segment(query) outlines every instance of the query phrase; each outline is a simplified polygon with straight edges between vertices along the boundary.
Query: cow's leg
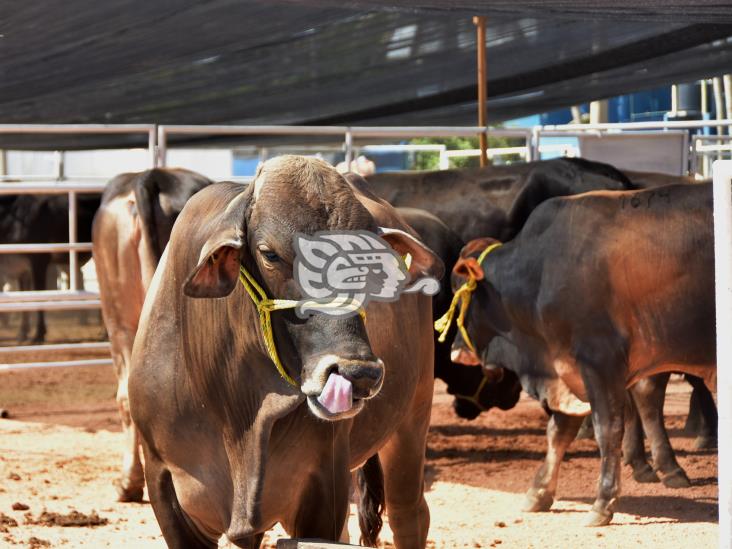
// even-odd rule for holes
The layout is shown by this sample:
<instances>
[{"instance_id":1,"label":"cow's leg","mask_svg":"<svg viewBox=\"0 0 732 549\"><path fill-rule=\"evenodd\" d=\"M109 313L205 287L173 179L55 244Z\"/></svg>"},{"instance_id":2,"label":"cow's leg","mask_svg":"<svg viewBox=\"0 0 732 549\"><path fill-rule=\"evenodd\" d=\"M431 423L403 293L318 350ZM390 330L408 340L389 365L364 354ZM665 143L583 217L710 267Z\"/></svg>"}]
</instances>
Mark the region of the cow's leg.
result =
<instances>
[{"instance_id":1,"label":"cow's leg","mask_svg":"<svg viewBox=\"0 0 732 549\"><path fill-rule=\"evenodd\" d=\"M586 365L581 370L592 408L592 414L595 433L601 456L601 465L597 497L593 505L587 526L600 526L608 524L612 518L616 502L620 492L621 454L624 426L624 411L627 395L623 382L625 373L616 365L622 364L621 359L613 362L607 362L607 348L602 347L592 356L598 360L581 360Z\"/></svg>"},{"instance_id":2,"label":"cow's leg","mask_svg":"<svg viewBox=\"0 0 732 549\"><path fill-rule=\"evenodd\" d=\"M682 488L690 486L688 477L677 461L673 450L670 444L664 424L663 408L666 389L670 374L666 373L653 376L639 381L630 390L642 421L644 430L648 436L655 469L661 473L661 479L665 486L676 488Z\"/></svg>"},{"instance_id":3,"label":"cow's leg","mask_svg":"<svg viewBox=\"0 0 732 549\"><path fill-rule=\"evenodd\" d=\"M576 440L594 440L595 438L591 415L585 417L583 422L576 436Z\"/></svg>"},{"instance_id":4,"label":"cow's leg","mask_svg":"<svg viewBox=\"0 0 732 549\"><path fill-rule=\"evenodd\" d=\"M118 381L118 386L116 398L123 429L124 439L123 460L121 477L113 482L118 494L118 502L138 502L142 501L145 480L139 451L140 437L139 432L132 421L130 413L128 394L129 354L124 352L115 352L113 345L113 355Z\"/></svg>"},{"instance_id":5,"label":"cow's leg","mask_svg":"<svg viewBox=\"0 0 732 549\"><path fill-rule=\"evenodd\" d=\"M349 453L349 430L340 429L331 423L330 429L332 440L330 445L331 453L321 457L322 468L317 474L313 474L303 481L308 483L299 494L299 502L295 516L283 521L283 525L288 533L295 538L317 538L338 541L343 531L349 513L349 496L351 485L351 476L348 463ZM311 503L315 501L320 502L316 507Z\"/></svg>"},{"instance_id":6,"label":"cow's leg","mask_svg":"<svg viewBox=\"0 0 732 549\"><path fill-rule=\"evenodd\" d=\"M625 428L623 440L623 463L631 466L633 470L633 476L634 480L640 483L645 483L660 482L659 478L647 461L644 442L644 434L639 413L633 401L632 396L628 393L625 421Z\"/></svg>"},{"instance_id":7,"label":"cow's leg","mask_svg":"<svg viewBox=\"0 0 732 549\"><path fill-rule=\"evenodd\" d=\"M28 311L24 311L20 313L21 315L21 323L19 333L19 342L27 342L30 331L30 314ZM32 280L31 271L26 271L19 277L19 289L22 291L27 291L32 289L33 280Z\"/></svg>"},{"instance_id":8,"label":"cow's leg","mask_svg":"<svg viewBox=\"0 0 732 549\"><path fill-rule=\"evenodd\" d=\"M31 261L32 270L33 290L44 290L46 286L46 276L50 259L47 254L32 254ZM35 334L32 339L32 343L41 343L45 341L46 329L44 311L40 310L36 314L36 327Z\"/></svg>"},{"instance_id":9,"label":"cow's leg","mask_svg":"<svg viewBox=\"0 0 732 549\"><path fill-rule=\"evenodd\" d=\"M694 445L695 449L717 448L717 440L718 412L712 395L702 379L698 377L686 374L685 378L693 387L689 408L689 415L685 429L688 433L698 435Z\"/></svg>"},{"instance_id":10,"label":"cow's leg","mask_svg":"<svg viewBox=\"0 0 732 549\"><path fill-rule=\"evenodd\" d=\"M557 485L559 468L567 449L575 438L583 421L583 416L575 416L564 414L560 412L553 412L547 424L547 439L548 445L545 459L535 475L532 486L527 493L524 511L535 512L548 511L553 503Z\"/></svg>"},{"instance_id":11,"label":"cow's leg","mask_svg":"<svg viewBox=\"0 0 732 549\"><path fill-rule=\"evenodd\" d=\"M218 547L217 539L212 539L199 531L184 515L177 498L170 473L156 455L143 444L145 459L145 468L149 494L154 513L168 547L172 549L210 549ZM258 547L257 543L251 547Z\"/></svg>"},{"instance_id":12,"label":"cow's leg","mask_svg":"<svg viewBox=\"0 0 732 549\"><path fill-rule=\"evenodd\" d=\"M424 488L424 465L427 433L431 410L433 384L431 379L429 384L422 383L413 401L411 410L406 413L406 418L379 453L384 479L386 513L394 536L394 543L398 549L425 548L430 520L429 510L423 494Z\"/></svg>"}]
</instances>

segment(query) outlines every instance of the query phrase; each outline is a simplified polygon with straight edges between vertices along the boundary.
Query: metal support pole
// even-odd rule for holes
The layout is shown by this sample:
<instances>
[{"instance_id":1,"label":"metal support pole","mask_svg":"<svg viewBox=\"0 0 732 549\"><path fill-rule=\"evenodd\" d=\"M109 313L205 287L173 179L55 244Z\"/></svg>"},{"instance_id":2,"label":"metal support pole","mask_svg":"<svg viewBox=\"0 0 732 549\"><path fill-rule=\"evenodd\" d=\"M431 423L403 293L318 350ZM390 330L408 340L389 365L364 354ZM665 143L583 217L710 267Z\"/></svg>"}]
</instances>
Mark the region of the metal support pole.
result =
<instances>
[{"instance_id":1,"label":"metal support pole","mask_svg":"<svg viewBox=\"0 0 732 549\"><path fill-rule=\"evenodd\" d=\"M475 16L473 22L477 28L476 46L477 50L478 110L478 125L484 128L487 126L487 80L486 57L486 18L482 16ZM488 165L488 159L487 152L488 144L487 133L484 129L479 135L480 145L480 166L484 167Z\"/></svg>"},{"instance_id":2,"label":"metal support pole","mask_svg":"<svg viewBox=\"0 0 732 549\"><path fill-rule=\"evenodd\" d=\"M729 334L732 324L732 161L716 161L713 165L713 186L716 316L717 358L717 402L719 418L718 429L719 549L732 549L732 343Z\"/></svg>"},{"instance_id":3,"label":"metal support pole","mask_svg":"<svg viewBox=\"0 0 732 549\"><path fill-rule=\"evenodd\" d=\"M678 102L679 96L678 85L674 84L671 87L671 112L672 116L676 117L678 110Z\"/></svg>"},{"instance_id":4,"label":"metal support pole","mask_svg":"<svg viewBox=\"0 0 732 549\"><path fill-rule=\"evenodd\" d=\"M725 109L728 116L732 111L732 75L727 74L723 76L723 84L725 105ZM732 128L728 127L728 131L729 135L732 135Z\"/></svg>"},{"instance_id":5,"label":"metal support pole","mask_svg":"<svg viewBox=\"0 0 732 549\"><path fill-rule=\"evenodd\" d=\"M715 102L716 119L720 120L725 118L725 106L723 100L722 85L722 81L720 77L713 77L713 90ZM717 135L722 135L723 131L723 127L721 125L716 127ZM721 160L721 153L718 151L717 160ZM719 141L716 144L721 145Z\"/></svg>"},{"instance_id":6,"label":"metal support pole","mask_svg":"<svg viewBox=\"0 0 732 549\"><path fill-rule=\"evenodd\" d=\"M345 131L345 140L344 144L345 156L344 163L345 161L347 171L350 171L353 158L353 136L350 128Z\"/></svg>"},{"instance_id":7,"label":"metal support pole","mask_svg":"<svg viewBox=\"0 0 732 549\"><path fill-rule=\"evenodd\" d=\"M73 191L69 191L68 196L69 203L68 208L69 234L69 244L77 244L77 194ZM69 280L70 290L75 291L79 291L78 268L78 258L77 251L71 250L69 253Z\"/></svg>"}]
</instances>

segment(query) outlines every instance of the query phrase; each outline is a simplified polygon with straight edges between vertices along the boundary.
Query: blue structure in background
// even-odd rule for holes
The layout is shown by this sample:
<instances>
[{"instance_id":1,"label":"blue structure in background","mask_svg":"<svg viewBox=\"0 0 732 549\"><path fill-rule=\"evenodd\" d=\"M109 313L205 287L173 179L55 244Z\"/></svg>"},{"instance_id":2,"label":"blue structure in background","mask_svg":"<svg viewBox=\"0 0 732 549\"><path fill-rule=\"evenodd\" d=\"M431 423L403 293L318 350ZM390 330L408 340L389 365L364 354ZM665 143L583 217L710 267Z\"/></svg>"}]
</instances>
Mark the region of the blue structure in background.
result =
<instances>
[{"instance_id":1,"label":"blue structure in background","mask_svg":"<svg viewBox=\"0 0 732 549\"><path fill-rule=\"evenodd\" d=\"M671 109L671 86L666 86L616 97L608 99L608 122L615 123L668 120ZM566 108L546 113L534 115L506 122L504 127L530 127L536 125L550 125L567 124L573 120L570 108ZM697 119L702 118L700 102L700 86L698 82L679 85L679 111L686 111L685 119ZM407 153L370 153L368 156L376 162L377 171L395 171L409 169L410 157ZM234 157L233 175L253 175L259 159L254 157ZM573 138L554 137L541 139L543 144L551 143L576 145L577 140ZM584 104L580 106L580 113L589 114L589 104ZM711 112L705 117L714 117L713 101L710 101ZM542 158L548 159L561 153L543 154Z\"/></svg>"},{"instance_id":2,"label":"blue structure in background","mask_svg":"<svg viewBox=\"0 0 732 549\"><path fill-rule=\"evenodd\" d=\"M608 99L608 122L615 123L649 121L663 121L671 108L671 87L664 87L616 97ZM504 124L508 127L524 127L536 125L553 125L566 124L572 122L572 115L569 107L547 113L539 114L510 121ZM589 104L582 104L580 108L581 113L589 114Z\"/></svg>"}]
</instances>

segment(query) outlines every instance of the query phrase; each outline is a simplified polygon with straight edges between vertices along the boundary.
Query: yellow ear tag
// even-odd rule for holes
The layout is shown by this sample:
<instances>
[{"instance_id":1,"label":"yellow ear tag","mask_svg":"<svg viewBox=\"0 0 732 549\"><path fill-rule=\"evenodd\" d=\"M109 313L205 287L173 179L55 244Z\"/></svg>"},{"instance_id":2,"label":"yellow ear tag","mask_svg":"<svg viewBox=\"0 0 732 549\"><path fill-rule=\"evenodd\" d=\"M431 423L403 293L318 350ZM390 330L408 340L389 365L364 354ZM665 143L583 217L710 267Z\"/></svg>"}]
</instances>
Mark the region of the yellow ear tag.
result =
<instances>
[{"instance_id":1,"label":"yellow ear tag","mask_svg":"<svg viewBox=\"0 0 732 549\"><path fill-rule=\"evenodd\" d=\"M403 258L404 261L407 269L408 271L411 267L412 259L412 255L409 253L407 253Z\"/></svg>"}]
</instances>

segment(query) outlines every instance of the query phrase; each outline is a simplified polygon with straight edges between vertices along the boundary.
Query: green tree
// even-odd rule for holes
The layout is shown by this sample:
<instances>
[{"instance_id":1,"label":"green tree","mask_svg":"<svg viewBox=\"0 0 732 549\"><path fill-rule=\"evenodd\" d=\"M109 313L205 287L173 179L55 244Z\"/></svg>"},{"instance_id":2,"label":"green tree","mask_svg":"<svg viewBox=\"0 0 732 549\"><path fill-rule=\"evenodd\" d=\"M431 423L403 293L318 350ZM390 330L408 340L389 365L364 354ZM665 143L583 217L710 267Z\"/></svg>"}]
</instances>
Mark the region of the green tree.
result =
<instances>
[{"instance_id":1,"label":"green tree","mask_svg":"<svg viewBox=\"0 0 732 549\"><path fill-rule=\"evenodd\" d=\"M479 148L479 138L475 137L418 138L411 139L410 144L422 145L427 144L444 144L448 150L467 150ZM421 151L414 153L411 170L439 170L439 152ZM520 146L524 145L523 139L519 138L491 137L489 134L488 148L500 148ZM466 168L479 166L479 156L467 156L465 157L454 157L450 159L450 168ZM520 154L512 154L494 158L494 164L508 164L524 161Z\"/></svg>"}]
</instances>

